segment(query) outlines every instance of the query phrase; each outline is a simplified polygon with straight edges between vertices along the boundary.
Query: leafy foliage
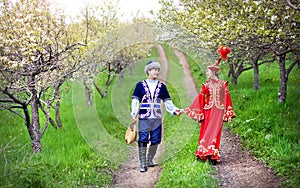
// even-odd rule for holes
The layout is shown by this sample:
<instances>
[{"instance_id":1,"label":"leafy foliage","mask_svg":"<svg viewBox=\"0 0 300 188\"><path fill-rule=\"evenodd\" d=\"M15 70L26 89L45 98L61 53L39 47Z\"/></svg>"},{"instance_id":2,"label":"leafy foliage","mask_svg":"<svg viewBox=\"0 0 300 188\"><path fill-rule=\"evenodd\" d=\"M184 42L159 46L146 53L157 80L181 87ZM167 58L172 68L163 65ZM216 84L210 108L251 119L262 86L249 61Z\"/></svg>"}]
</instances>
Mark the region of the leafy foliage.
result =
<instances>
[{"instance_id":1,"label":"leafy foliage","mask_svg":"<svg viewBox=\"0 0 300 188\"><path fill-rule=\"evenodd\" d=\"M31 150L26 143L30 142L26 132L20 124L20 120L11 114L1 111L0 122L0 132L2 140L0 148L0 164L1 170L0 185L17 185L17 176L24 177L19 180L28 185L34 182L38 185L55 187L98 186L108 186L112 178L111 169L117 169L115 165L103 159L91 151L82 138L77 128L71 111L72 107L70 99L64 98L62 107L64 128L57 130L50 126L44 142L45 151L40 155L33 156L27 151ZM269 166L273 167L276 171L285 181L287 187L297 187L299 179L299 122L298 101L299 95L298 91L299 75L295 69L292 73L289 82L289 91L292 97L283 105L279 105L276 101L276 95L271 93L276 89L279 80L276 76L278 69L273 63L271 67L265 67L261 69L262 81L262 88L259 92L255 92L251 89L252 83L252 76L251 72L243 75L240 80L240 84L236 86L230 85L230 89L235 111L237 115L233 122L229 124L229 128L242 137L244 147L252 152L258 158L265 161ZM214 173L209 164L196 161L193 155L198 137L197 130L183 149L173 157L163 163L163 171L157 186L162 187L172 186L197 187L201 185L209 187L217 187L216 179L210 177ZM122 139L123 131L120 131L120 127L108 110L108 113L101 113L101 120L111 122L105 128L118 139ZM201 69L196 68L195 62L191 62L194 72L200 85L204 76ZM181 104L176 99L179 94L170 86L170 92L174 99L174 103ZM45 170L31 180L26 179L34 174L34 170L41 170ZM110 100L101 100L102 104L106 109L110 109ZM166 117L166 125L177 124L178 120L170 121L171 117ZM166 50L170 60L172 55L170 50ZM167 131L174 131L170 125ZM10 142L13 137L17 137L15 141ZM172 62L177 62L173 57ZM13 125L9 127L5 125L9 124ZM45 165L50 169L45 169Z\"/></svg>"},{"instance_id":2,"label":"leafy foliage","mask_svg":"<svg viewBox=\"0 0 300 188\"><path fill-rule=\"evenodd\" d=\"M228 61L230 65L229 73L232 77L232 83L237 85L237 79L242 73L251 69L255 69L254 89L258 90L259 86L258 65L265 63L266 61L273 62L275 58L280 65L281 72L279 72L281 80L279 90L278 101L283 103L286 99L286 83L290 72L297 63L299 68L299 36L300 32L299 27L299 11L291 6L291 2L283 0L275 1L257 1L253 0L245 1L236 0L232 1L214 0L215 1L199 0L188 1L186 0L180 1L180 4L175 4L170 0L161 0L162 8L159 15L159 20L161 25L170 25L169 32L173 33L172 28L181 27L182 33L187 31L194 34L199 44L198 48L207 49L214 52L218 45L225 45L231 47L231 53ZM286 55L292 51L293 61L288 68L286 66ZM267 56L272 56L271 61ZM259 59L263 61L258 63Z\"/></svg>"},{"instance_id":3,"label":"leafy foliage","mask_svg":"<svg viewBox=\"0 0 300 188\"><path fill-rule=\"evenodd\" d=\"M34 152L41 152L42 149L40 141L49 123L55 124L53 120L50 116L50 108L56 109L56 123L60 125L59 109L60 105L60 87L70 75L80 68L76 60L76 56L74 52L79 52L81 48L75 48L80 43L69 44L67 30L64 18L62 14L51 6L47 0L37 1L20 0L15 2L9 1L5 1L1 7L0 36L0 43L3 44L0 48L0 107L16 114L23 118L29 134L32 140L32 147ZM43 130L40 125L39 108L47 120L43 128Z\"/></svg>"}]
</instances>

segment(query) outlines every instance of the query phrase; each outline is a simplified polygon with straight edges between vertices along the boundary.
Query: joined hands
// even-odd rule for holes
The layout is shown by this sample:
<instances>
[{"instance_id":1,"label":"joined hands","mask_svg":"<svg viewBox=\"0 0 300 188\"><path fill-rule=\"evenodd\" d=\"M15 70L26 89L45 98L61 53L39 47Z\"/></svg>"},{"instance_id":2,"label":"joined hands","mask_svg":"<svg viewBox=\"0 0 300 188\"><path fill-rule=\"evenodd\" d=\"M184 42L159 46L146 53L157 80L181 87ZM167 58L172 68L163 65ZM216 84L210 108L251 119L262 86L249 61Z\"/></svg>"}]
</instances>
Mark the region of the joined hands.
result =
<instances>
[{"instance_id":1,"label":"joined hands","mask_svg":"<svg viewBox=\"0 0 300 188\"><path fill-rule=\"evenodd\" d=\"M183 112L184 114L184 110L182 109L177 109L176 111L175 109L175 114L178 116L182 114Z\"/></svg>"}]
</instances>

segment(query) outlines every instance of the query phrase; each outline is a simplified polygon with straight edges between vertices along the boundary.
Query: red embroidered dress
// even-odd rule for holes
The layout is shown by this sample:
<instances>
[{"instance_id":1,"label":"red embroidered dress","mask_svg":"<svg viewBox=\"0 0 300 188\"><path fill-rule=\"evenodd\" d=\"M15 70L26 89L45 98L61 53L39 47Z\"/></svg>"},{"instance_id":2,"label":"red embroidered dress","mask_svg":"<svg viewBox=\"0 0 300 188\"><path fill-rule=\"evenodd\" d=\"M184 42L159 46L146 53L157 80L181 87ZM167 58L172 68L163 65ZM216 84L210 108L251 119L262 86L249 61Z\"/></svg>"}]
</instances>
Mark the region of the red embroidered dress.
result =
<instances>
[{"instance_id":1,"label":"red embroidered dress","mask_svg":"<svg viewBox=\"0 0 300 188\"><path fill-rule=\"evenodd\" d=\"M232 106L232 102L230 96L228 88L228 82L221 80L209 80L202 84L202 88L200 94L196 98L190 107L185 109L185 113L193 119L200 123L200 134L198 142L198 148L194 155L199 159L204 160L214 160L220 163L220 157L219 152L223 121L225 122L230 119L235 117Z\"/></svg>"}]
</instances>

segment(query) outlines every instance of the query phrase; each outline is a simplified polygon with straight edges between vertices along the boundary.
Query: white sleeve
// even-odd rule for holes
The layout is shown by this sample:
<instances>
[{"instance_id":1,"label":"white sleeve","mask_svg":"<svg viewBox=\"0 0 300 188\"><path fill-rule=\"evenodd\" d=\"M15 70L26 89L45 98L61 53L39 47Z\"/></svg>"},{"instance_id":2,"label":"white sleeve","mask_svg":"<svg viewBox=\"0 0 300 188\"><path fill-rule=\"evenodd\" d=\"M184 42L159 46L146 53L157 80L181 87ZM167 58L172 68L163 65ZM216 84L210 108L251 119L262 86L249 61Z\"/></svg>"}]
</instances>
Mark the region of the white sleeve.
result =
<instances>
[{"instance_id":1,"label":"white sleeve","mask_svg":"<svg viewBox=\"0 0 300 188\"><path fill-rule=\"evenodd\" d=\"M132 108L131 117L134 118L135 118L136 115L138 110L139 104L139 100L137 99L132 99L131 108Z\"/></svg>"},{"instance_id":2,"label":"white sleeve","mask_svg":"<svg viewBox=\"0 0 300 188\"><path fill-rule=\"evenodd\" d=\"M175 115L175 111L179 109L173 104L174 103L170 100L168 100L164 102L166 110L173 115Z\"/></svg>"}]
</instances>

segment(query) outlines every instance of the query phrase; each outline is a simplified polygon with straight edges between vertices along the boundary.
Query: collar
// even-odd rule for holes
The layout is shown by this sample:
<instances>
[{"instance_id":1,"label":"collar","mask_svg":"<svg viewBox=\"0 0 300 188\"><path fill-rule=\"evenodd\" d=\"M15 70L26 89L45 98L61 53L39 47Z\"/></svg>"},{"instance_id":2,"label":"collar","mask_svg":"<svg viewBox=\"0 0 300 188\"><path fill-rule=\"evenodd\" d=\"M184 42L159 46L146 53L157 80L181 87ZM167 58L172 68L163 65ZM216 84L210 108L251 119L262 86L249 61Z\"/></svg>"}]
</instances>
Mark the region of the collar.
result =
<instances>
[{"instance_id":1,"label":"collar","mask_svg":"<svg viewBox=\"0 0 300 188\"><path fill-rule=\"evenodd\" d=\"M146 79L147 82L152 83L157 83L159 81L156 79L154 80Z\"/></svg>"}]
</instances>

